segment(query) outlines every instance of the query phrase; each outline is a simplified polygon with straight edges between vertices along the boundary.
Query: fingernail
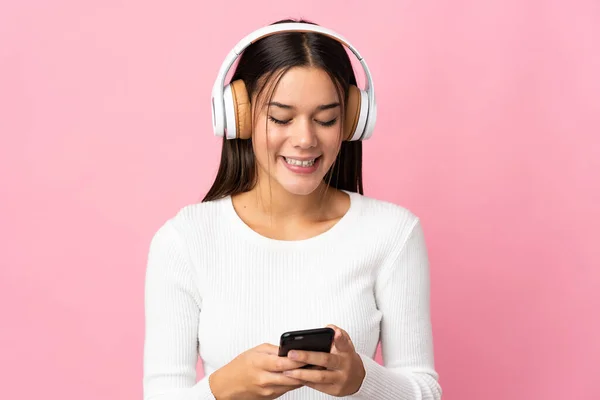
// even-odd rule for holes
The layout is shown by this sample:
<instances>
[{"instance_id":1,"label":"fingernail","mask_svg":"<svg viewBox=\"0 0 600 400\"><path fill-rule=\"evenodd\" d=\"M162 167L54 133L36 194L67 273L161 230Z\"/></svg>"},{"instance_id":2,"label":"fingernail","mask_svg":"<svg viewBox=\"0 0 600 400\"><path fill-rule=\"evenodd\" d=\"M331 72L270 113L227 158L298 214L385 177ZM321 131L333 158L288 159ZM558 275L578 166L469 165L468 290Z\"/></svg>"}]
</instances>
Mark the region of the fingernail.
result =
<instances>
[{"instance_id":1,"label":"fingernail","mask_svg":"<svg viewBox=\"0 0 600 400\"><path fill-rule=\"evenodd\" d=\"M298 354L298 353L294 351L291 351L288 353L288 357L292 359L293 359L297 358Z\"/></svg>"}]
</instances>

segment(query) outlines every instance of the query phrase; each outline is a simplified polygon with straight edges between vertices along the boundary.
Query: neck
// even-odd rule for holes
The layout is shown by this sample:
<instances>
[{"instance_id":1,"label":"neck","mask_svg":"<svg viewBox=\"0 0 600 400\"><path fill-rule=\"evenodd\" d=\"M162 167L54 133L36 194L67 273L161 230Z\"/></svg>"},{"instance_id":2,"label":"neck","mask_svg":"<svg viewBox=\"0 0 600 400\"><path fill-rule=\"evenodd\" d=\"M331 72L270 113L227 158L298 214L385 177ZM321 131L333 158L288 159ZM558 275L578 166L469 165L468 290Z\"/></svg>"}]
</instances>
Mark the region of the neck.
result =
<instances>
[{"instance_id":1,"label":"neck","mask_svg":"<svg viewBox=\"0 0 600 400\"><path fill-rule=\"evenodd\" d=\"M274 220L278 220L296 218L320 219L327 210L326 204L334 190L323 183L311 193L306 195L296 195L289 192L280 186L275 182L259 182L248 194L255 204L257 209Z\"/></svg>"}]
</instances>

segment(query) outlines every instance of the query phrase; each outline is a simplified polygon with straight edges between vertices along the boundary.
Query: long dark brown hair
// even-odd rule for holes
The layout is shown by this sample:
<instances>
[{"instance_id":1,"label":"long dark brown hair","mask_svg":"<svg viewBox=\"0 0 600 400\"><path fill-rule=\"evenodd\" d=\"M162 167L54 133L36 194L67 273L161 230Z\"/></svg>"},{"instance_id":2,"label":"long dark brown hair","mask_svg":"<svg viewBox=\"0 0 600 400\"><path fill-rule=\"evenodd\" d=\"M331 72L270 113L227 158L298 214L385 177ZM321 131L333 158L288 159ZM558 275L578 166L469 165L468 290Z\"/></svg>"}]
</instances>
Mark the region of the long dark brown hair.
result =
<instances>
[{"instance_id":1,"label":"long dark brown hair","mask_svg":"<svg viewBox=\"0 0 600 400\"><path fill-rule=\"evenodd\" d=\"M335 40L321 34L309 32L285 32L265 37L257 41L244 50L231 81L240 79L244 81L250 97L257 96L264 90L265 85L276 72L279 76L292 67L308 66L320 68L329 74L344 99L342 105L346 104L350 85L356 85L356 81L350 60L344 46ZM256 185L257 175L257 168L251 139L229 139L223 138L220 165L214 182L202 201L205 202L248 191ZM323 178L330 187L363 194L362 169L362 143L358 141L343 142L333 165ZM315 23L304 20L285 19L274 23L296 22Z\"/></svg>"}]
</instances>

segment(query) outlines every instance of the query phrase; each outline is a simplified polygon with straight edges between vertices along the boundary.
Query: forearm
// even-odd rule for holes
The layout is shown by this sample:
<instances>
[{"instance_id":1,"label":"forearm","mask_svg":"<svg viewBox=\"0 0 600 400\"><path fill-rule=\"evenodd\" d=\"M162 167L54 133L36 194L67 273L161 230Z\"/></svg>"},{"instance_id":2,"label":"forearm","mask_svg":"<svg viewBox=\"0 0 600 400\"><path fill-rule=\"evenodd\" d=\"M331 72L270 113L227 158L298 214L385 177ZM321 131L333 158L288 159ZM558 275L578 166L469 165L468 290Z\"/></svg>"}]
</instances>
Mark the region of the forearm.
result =
<instances>
[{"instance_id":1,"label":"forearm","mask_svg":"<svg viewBox=\"0 0 600 400\"><path fill-rule=\"evenodd\" d=\"M214 395L209 384L209 377L205 376L191 387L178 387L165 384L164 381L159 380L155 381L149 380L145 383L144 400L221 400L221 398Z\"/></svg>"},{"instance_id":2,"label":"forearm","mask_svg":"<svg viewBox=\"0 0 600 400\"><path fill-rule=\"evenodd\" d=\"M359 390L354 395L347 397L356 400L367 400L371 399L386 400L441 400L441 388L437 380L437 375L434 370L425 368L420 370L407 368L403 369L397 368L389 368L381 365L369 357L361 354L360 356L363 362L366 374Z\"/></svg>"}]
</instances>

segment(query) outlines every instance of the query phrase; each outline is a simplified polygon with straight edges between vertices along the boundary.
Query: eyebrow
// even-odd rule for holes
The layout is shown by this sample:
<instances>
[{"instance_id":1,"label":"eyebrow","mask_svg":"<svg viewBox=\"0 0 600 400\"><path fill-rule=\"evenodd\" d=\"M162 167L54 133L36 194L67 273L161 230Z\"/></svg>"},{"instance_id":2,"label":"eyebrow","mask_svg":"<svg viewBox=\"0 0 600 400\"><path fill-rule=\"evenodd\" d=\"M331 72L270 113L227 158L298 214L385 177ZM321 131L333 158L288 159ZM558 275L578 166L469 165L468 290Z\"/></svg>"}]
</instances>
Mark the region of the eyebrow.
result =
<instances>
[{"instance_id":1,"label":"eyebrow","mask_svg":"<svg viewBox=\"0 0 600 400\"><path fill-rule=\"evenodd\" d=\"M336 103L332 103L318 106L317 109L320 110L326 110L338 107L341 104L338 102L334 102ZM271 102L267 104L269 106L273 106L285 109L295 109L295 107L290 105L284 104L277 102Z\"/></svg>"}]
</instances>

